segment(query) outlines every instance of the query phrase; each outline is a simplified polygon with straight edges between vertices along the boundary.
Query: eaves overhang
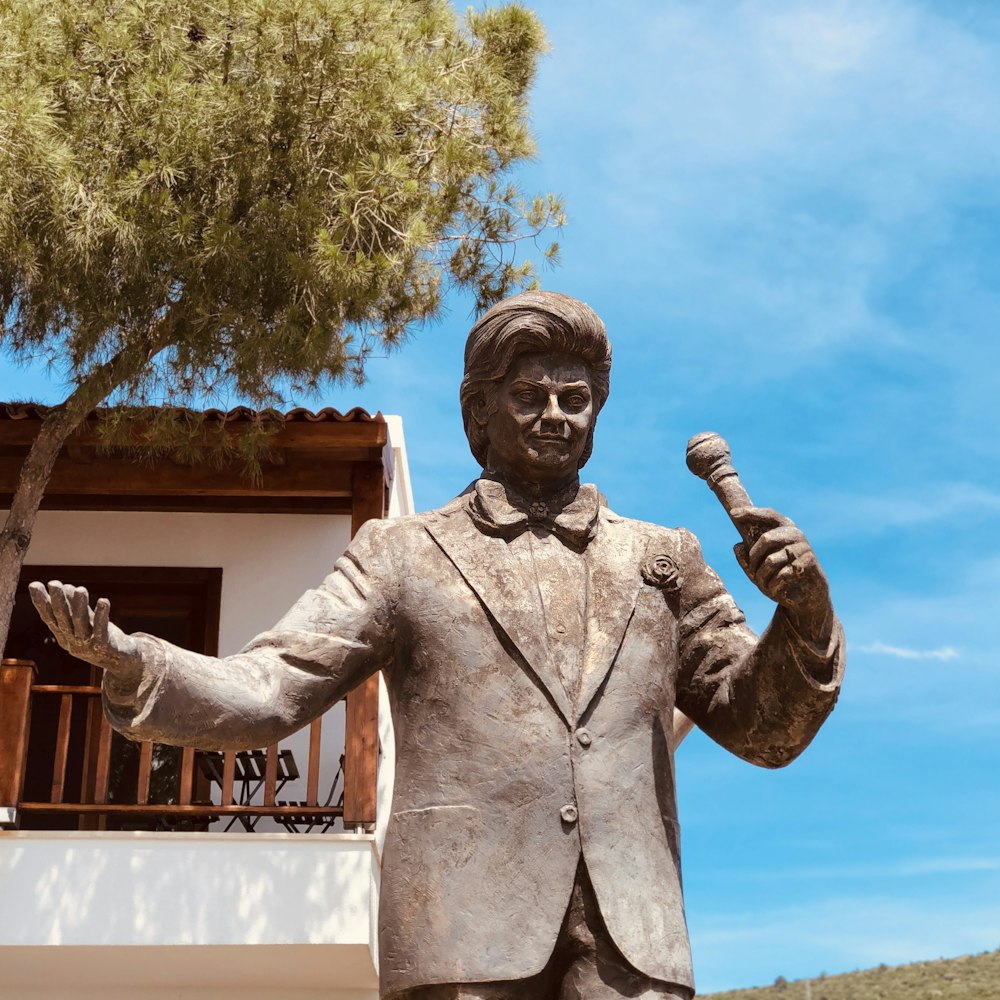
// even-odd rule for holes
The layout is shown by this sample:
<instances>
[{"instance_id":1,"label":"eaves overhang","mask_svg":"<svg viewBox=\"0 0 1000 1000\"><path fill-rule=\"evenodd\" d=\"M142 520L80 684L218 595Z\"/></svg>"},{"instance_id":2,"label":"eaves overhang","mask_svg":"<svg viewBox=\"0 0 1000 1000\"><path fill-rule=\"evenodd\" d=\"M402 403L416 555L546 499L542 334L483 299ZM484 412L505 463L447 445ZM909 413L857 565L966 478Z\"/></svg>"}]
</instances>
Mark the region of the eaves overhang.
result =
<instances>
[{"instance_id":1,"label":"eaves overhang","mask_svg":"<svg viewBox=\"0 0 1000 1000\"><path fill-rule=\"evenodd\" d=\"M130 418L134 447L108 447L100 427L108 411L97 409L65 443L46 488L41 509L241 512L264 513L351 513L359 490L368 489L380 470L384 473L388 426L382 415L355 408L343 413L330 407L314 412L304 408L258 413L243 406L228 410L165 408L157 411L201 428L184 452L137 455L149 437L151 410L137 410ZM25 457L52 408L35 403L0 403L0 507L9 506ZM235 452L220 453L217 444L220 434L232 439L261 420L270 431L267 453L253 472Z\"/></svg>"}]
</instances>

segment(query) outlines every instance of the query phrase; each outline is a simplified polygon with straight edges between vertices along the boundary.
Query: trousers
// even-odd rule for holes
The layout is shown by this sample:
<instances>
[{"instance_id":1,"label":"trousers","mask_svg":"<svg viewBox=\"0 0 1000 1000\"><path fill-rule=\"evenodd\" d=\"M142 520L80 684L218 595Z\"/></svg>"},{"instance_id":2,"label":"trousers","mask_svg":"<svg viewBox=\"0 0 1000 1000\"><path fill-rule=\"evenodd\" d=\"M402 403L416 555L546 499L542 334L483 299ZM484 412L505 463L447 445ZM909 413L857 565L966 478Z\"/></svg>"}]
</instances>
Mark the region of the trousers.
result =
<instances>
[{"instance_id":1,"label":"trousers","mask_svg":"<svg viewBox=\"0 0 1000 1000\"><path fill-rule=\"evenodd\" d=\"M605 927L584 863L581 859L568 908L551 958L541 973L525 979L482 983L430 985L395 994L390 1000L622 1000L692 1000L693 992L684 986L652 980L631 966L618 950Z\"/></svg>"}]
</instances>

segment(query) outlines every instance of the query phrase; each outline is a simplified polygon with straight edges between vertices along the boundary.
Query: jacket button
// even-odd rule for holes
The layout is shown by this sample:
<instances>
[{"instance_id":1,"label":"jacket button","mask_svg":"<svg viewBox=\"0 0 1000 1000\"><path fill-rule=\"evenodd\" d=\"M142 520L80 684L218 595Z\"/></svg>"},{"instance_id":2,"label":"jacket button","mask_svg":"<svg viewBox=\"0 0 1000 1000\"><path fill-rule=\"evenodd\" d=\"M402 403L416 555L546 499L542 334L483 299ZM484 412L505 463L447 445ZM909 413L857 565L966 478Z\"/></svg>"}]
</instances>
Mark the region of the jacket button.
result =
<instances>
[{"instance_id":1,"label":"jacket button","mask_svg":"<svg viewBox=\"0 0 1000 1000\"><path fill-rule=\"evenodd\" d=\"M576 805L568 804L562 807L560 811L561 819L568 824L575 824L578 818L578 811Z\"/></svg>"},{"instance_id":2,"label":"jacket button","mask_svg":"<svg viewBox=\"0 0 1000 1000\"><path fill-rule=\"evenodd\" d=\"M592 737L588 730L584 729L577 730L576 736L577 740L582 747L589 747L592 742Z\"/></svg>"}]
</instances>

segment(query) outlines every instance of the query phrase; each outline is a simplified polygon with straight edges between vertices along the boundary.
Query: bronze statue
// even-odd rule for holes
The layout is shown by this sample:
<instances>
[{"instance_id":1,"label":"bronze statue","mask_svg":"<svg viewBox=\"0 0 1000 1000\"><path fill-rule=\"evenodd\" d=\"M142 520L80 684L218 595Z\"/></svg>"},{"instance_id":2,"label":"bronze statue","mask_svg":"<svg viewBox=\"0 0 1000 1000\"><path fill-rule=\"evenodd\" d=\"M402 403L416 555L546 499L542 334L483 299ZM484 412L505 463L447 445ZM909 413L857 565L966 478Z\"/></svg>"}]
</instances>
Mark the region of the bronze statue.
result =
<instances>
[{"instance_id":1,"label":"bronze statue","mask_svg":"<svg viewBox=\"0 0 1000 1000\"><path fill-rule=\"evenodd\" d=\"M752 581L778 604L771 624L758 640L688 532L622 518L577 473L590 455L597 416L608 395L611 351L603 325L591 308L560 293L529 292L500 303L477 321L468 338L460 403L470 446L485 471L469 489L441 509L405 519L367 522L323 583L305 594L279 623L232 656L213 660L145 635L126 635L109 622L106 600L90 611L87 592L57 583L31 585L37 608L62 645L74 655L104 667L104 708L116 729L133 737L223 750L271 744L306 724L374 671L383 670L390 694L397 746L395 791L383 860L379 944L382 996L412 1000L593 1000L693 996L693 980L682 900L671 725L675 706L726 749L765 768L785 765L806 747L835 703L843 671L844 645L823 574L801 530L772 510L749 506L725 457L711 438L692 441L690 463L716 489L744 537L736 556Z\"/></svg>"}]
</instances>

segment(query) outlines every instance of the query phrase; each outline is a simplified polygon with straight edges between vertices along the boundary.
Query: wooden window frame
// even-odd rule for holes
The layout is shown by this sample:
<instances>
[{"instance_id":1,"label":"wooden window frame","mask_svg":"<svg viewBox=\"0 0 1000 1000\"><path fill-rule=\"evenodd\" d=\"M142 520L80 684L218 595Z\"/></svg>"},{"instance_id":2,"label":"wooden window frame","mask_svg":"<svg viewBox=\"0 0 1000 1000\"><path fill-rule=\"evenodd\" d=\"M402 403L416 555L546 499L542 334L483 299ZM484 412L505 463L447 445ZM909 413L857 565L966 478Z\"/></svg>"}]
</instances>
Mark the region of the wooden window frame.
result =
<instances>
[{"instance_id":1,"label":"wooden window frame","mask_svg":"<svg viewBox=\"0 0 1000 1000\"><path fill-rule=\"evenodd\" d=\"M204 598L204 624L201 630L202 648L195 651L214 656L218 655L223 569L216 567L177 567L66 565L30 564L21 568L19 590L35 579L45 582L58 579L65 582L78 584L82 581L89 584L111 583L115 585L130 584L155 584L159 582L172 585L189 584L201 587ZM102 596L93 586L90 594L92 602ZM112 606L112 620L116 610Z\"/></svg>"}]
</instances>

